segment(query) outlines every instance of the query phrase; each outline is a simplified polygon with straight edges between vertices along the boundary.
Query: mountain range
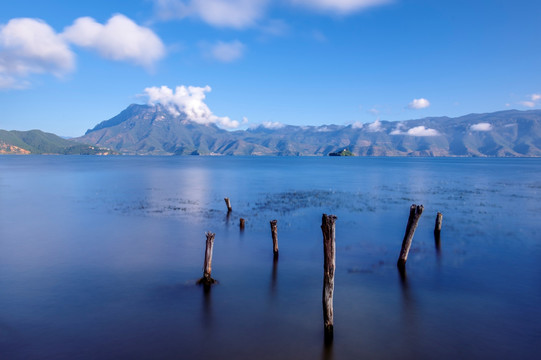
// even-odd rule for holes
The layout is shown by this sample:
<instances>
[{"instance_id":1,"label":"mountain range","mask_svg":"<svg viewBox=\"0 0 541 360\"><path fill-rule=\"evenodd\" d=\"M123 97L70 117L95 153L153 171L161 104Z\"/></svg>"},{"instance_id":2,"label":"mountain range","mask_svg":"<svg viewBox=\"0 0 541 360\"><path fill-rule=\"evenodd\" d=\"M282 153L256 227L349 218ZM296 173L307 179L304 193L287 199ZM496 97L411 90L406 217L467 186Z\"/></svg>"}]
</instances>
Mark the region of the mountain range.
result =
<instances>
[{"instance_id":1,"label":"mountain range","mask_svg":"<svg viewBox=\"0 0 541 360\"><path fill-rule=\"evenodd\" d=\"M160 105L153 106L132 104L118 115L100 123L81 137L74 140L112 149L122 154L151 155L273 155L284 156L313 155L320 156L345 149L359 156L483 156L506 157L541 156L541 110L520 111L512 110L481 114L471 114L455 118L443 117L434 117L397 122L381 121L365 124L309 126L297 126L276 124L264 125L237 131L226 131L213 124L199 124L188 120L185 114L175 115Z\"/></svg>"},{"instance_id":2,"label":"mountain range","mask_svg":"<svg viewBox=\"0 0 541 360\"><path fill-rule=\"evenodd\" d=\"M541 110L520 111L512 110L481 114L471 114L455 118L435 117L395 122L381 121L365 124L311 126L295 126L276 123L260 125L246 130L228 131L220 128L212 123L203 124L192 121L180 111L172 111L161 105L144 105L132 104L118 115L97 125L81 137L67 140L54 135L36 130L22 132L0 130L0 153L35 154L103 154L154 155L228 155L325 156L331 154L353 153L358 156L428 156L541 157Z\"/></svg>"},{"instance_id":3,"label":"mountain range","mask_svg":"<svg viewBox=\"0 0 541 360\"><path fill-rule=\"evenodd\" d=\"M113 154L116 152L95 145L83 144L79 142L62 138L54 134L44 132L39 130L21 131L12 131L0 130L0 154L16 154L20 155L35 154L50 154L69 155L73 154L82 155L108 155Z\"/></svg>"}]
</instances>

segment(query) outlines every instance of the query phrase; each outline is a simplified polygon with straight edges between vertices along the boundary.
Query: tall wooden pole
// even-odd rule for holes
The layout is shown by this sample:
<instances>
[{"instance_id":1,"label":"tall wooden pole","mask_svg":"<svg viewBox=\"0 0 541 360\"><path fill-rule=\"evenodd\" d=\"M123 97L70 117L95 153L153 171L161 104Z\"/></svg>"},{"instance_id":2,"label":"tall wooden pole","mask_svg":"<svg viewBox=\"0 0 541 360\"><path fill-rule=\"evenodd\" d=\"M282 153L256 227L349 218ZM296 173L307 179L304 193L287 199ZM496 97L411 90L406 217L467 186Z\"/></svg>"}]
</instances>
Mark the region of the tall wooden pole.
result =
<instances>
[{"instance_id":1,"label":"tall wooden pole","mask_svg":"<svg viewBox=\"0 0 541 360\"><path fill-rule=\"evenodd\" d=\"M272 232L273 250L274 256L277 257L278 255L278 248L277 229L277 220L272 220L271 222L270 220L271 234Z\"/></svg>"},{"instance_id":2,"label":"tall wooden pole","mask_svg":"<svg viewBox=\"0 0 541 360\"><path fill-rule=\"evenodd\" d=\"M441 245L440 238L441 240L440 236L442 225L442 217L443 217L442 213L438 212L436 218L434 232L435 243L436 249L438 252L439 254L440 247Z\"/></svg>"},{"instance_id":3,"label":"tall wooden pole","mask_svg":"<svg viewBox=\"0 0 541 360\"><path fill-rule=\"evenodd\" d=\"M226 197L225 199L224 197L224 200L226 204L228 211L228 213L232 211L232 208L230 203L230 199Z\"/></svg>"},{"instance_id":4,"label":"tall wooden pole","mask_svg":"<svg viewBox=\"0 0 541 360\"><path fill-rule=\"evenodd\" d=\"M402 244L401 250L397 264L398 268L402 270L405 269L405 266L412 241L418 222L423 211L423 205L418 205L412 204L410 208L410 212L405 234Z\"/></svg>"},{"instance_id":5,"label":"tall wooden pole","mask_svg":"<svg viewBox=\"0 0 541 360\"><path fill-rule=\"evenodd\" d=\"M323 305L323 313L325 332L325 339L328 341L333 339L333 328L334 324L333 317L333 298L334 286L335 264L335 224L337 217L332 215L323 214L321 227L323 235L324 261L324 275L322 301Z\"/></svg>"},{"instance_id":6,"label":"tall wooden pole","mask_svg":"<svg viewBox=\"0 0 541 360\"><path fill-rule=\"evenodd\" d=\"M203 277L197 282L204 285L210 285L216 282L211 276L212 266L213 246L214 242L215 234L207 231L206 236L206 243L205 256L203 270Z\"/></svg>"},{"instance_id":7,"label":"tall wooden pole","mask_svg":"<svg viewBox=\"0 0 541 360\"><path fill-rule=\"evenodd\" d=\"M443 217L442 213L438 212L436 217L434 233L440 234L442 226L442 217Z\"/></svg>"}]
</instances>

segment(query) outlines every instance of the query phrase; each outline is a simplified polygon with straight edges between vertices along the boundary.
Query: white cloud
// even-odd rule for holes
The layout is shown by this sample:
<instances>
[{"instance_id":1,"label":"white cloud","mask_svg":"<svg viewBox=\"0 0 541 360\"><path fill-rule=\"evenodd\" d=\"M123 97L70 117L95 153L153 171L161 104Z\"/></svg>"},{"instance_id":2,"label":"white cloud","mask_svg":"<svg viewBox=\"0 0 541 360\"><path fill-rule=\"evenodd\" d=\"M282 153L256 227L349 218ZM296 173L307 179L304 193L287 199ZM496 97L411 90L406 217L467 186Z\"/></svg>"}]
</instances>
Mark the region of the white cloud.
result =
<instances>
[{"instance_id":1,"label":"white cloud","mask_svg":"<svg viewBox=\"0 0 541 360\"><path fill-rule=\"evenodd\" d=\"M367 131L372 132L378 132L383 130L381 124L379 117L375 122L368 124L368 126Z\"/></svg>"},{"instance_id":2,"label":"white cloud","mask_svg":"<svg viewBox=\"0 0 541 360\"><path fill-rule=\"evenodd\" d=\"M406 135L420 137L426 137L437 136L441 134L436 130L434 129L427 128L424 126L420 126L414 127L405 132L403 130L402 132L403 125L399 124L396 129L391 132L390 135Z\"/></svg>"},{"instance_id":3,"label":"white cloud","mask_svg":"<svg viewBox=\"0 0 541 360\"><path fill-rule=\"evenodd\" d=\"M520 102L520 104L526 107L530 107L531 108L535 107L535 105L536 105L534 101L524 101Z\"/></svg>"},{"instance_id":4,"label":"white cloud","mask_svg":"<svg viewBox=\"0 0 541 360\"><path fill-rule=\"evenodd\" d=\"M351 125L353 129L362 129L364 125L364 124L358 121L357 121L352 124Z\"/></svg>"},{"instance_id":5,"label":"white cloud","mask_svg":"<svg viewBox=\"0 0 541 360\"><path fill-rule=\"evenodd\" d=\"M177 116L183 113L187 116L187 120L201 124L217 124L226 128L236 128L240 125L239 121L230 119L229 117L219 117L213 114L204 101L207 93L211 91L210 86L201 87L187 86L177 86L175 90L165 86L159 87L150 87L145 89L145 92L148 97L148 104L153 105L161 104L173 115Z\"/></svg>"},{"instance_id":6,"label":"white cloud","mask_svg":"<svg viewBox=\"0 0 541 360\"><path fill-rule=\"evenodd\" d=\"M404 128L404 124L402 123L398 123L395 129L396 130L391 131L390 134L391 135L403 135L402 129Z\"/></svg>"},{"instance_id":7,"label":"white cloud","mask_svg":"<svg viewBox=\"0 0 541 360\"><path fill-rule=\"evenodd\" d=\"M264 127L265 128L275 130L275 129L279 129L285 127L284 123L276 122L266 121L268 122L263 122L260 126Z\"/></svg>"},{"instance_id":8,"label":"white cloud","mask_svg":"<svg viewBox=\"0 0 541 360\"><path fill-rule=\"evenodd\" d=\"M164 20L168 20L177 18L196 17L213 26L222 27L229 27L239 29L254 26L258 20L263 17L269 0L154 0L155 7L158 17Z\"/></svg>"},{"instance_id":9,"label":"white cloud","mask_svg":"<svg viewBox=\"0 0 541 360\"><path fill-rule=\"evenodd\" d=\"M295 5L300 5L312 9L319 11L329 11L340 14L347 14L362 10L371 7L387 4L392 2L392 0L289 0L289 2Z\"/></svg>"},{"instance_id":10,"label":"white cloud","mask_svg":"<svg viewBox=\"0 0 541 360\"><path fill-rule=\"evenodd\" d=\"M532 94L531 96L531 100L535 102L536 101L537 101L541 100L541 94Z\"/></svg>"},{"instance_id":11,"label":"white cloud","mask_svg":"<svg viewBox=\"0 0 541 360\"><path fill-rule=\"evenodd\" d=\"M440 135L438 131L434 129L427 128L424 126L418 126L413 128L412 128L407 131L407 135L423 137L436 136Z\"/></svg>"},{"instance_id":12,"label":"white cloud","mask_svg":"<svg viewBox=\"0 0 541 360\"><path fill-rule=\"evenodd\" d=\"M60 36L47 24L43 20L27 18L16 18L11 20L6 24L0 26L0 88L20 88L28 86L28 82L24 79L33 73L51 73L59 77L73 70L75 66L75 56Z\"/></svg>"},{"instance_id":13,"label":"white cloud","mask_svg":"<svg viewBox=\"0 0 541 360\"><path fill-rule=\"evenodd\" d=\"M220 61L225 62L231 62L240 59L243 55L245 48L244 44L237 40L230 42L224 42L220 41L213 45L210 50L212 57Z\"/></svg>"},{"instance_id":14,"label":"white cloud","mask_svg":"<svg viewBox=\"0 0 541 360\"><path fill-rule=\"evenodd\" d=\"M472 125L471 124L470 130L473 131L479 131L484 132L491 131L492 129L492 125L489 123L480 123Z\"/></svg>"},{"instance_id":15,"label":"white cloud","mask_svg":"<svg viewBox=\"0 0 541 360\"><path fill-rule=\"evenodd\" d=\"M424 98L420 98L418 99L414 99L410 104L409 102L408 108L413 109L421 109L426 108L430 106L430 102L426 99Z\"/></svg>"},{"instance_id":16,"label":"white cloud","mask_svg":"<svg viewBox=\"0 0 541 360\"><path fill-rule=\"evenodd\" d=\"M146 67L151 68L154 63L164 57L165 53L165 47L160 39L151 29L140 26L122 14L117 14L110 18L105 25L98 23L91 17L83 17L76 19L73 25L66 28L62 35L64 39L79 46L96 50L99 54L105 58L114 60L129 61Z\"/></svg>"}]
</instances>

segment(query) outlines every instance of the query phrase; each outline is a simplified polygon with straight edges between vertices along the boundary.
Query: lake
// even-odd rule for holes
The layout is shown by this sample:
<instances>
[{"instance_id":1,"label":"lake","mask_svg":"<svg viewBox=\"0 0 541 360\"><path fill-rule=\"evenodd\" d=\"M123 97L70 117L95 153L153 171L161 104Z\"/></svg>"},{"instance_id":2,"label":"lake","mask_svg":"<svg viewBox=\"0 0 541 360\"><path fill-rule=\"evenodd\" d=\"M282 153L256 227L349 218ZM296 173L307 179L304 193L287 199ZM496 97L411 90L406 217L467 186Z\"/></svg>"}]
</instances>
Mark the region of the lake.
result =
<instances>
[{"instance_id":1,"label":"lake","mask_svg":"<svg viewBox=\"0 0 541 360\"><path fill-rule=\"evenodd\" d=\"M0 161L0 359L396 359L537 359L541 349L541 159L286 157L149 157L1 156ZM322 304L323 258L321 214L336 214L336 268L334 298L334 342L324 345ZM425 205L406 266L406 278L400 277L396 266L411 204ZM211 275L220 282L207 292L195 282L202 276L206 230L216 233ZM269 220L278 219L279 260L274 262ZM433 232L437 211L444 213L440 248L436 249ZM233 210L228 217L224 197L230 197ZM239 231L239 218L246 218L246 230Z\"/></svg>"}]
</instances>

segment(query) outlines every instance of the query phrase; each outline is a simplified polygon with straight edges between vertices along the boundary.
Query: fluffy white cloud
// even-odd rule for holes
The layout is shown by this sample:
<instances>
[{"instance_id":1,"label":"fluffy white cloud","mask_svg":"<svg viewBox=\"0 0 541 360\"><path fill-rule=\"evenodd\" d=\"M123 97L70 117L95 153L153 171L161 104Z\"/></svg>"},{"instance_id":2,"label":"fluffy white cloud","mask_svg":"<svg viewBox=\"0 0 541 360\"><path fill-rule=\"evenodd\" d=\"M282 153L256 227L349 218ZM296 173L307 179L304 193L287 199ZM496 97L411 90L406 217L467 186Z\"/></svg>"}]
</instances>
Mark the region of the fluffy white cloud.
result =
<instances>
[{"instance_id":1,"label":"fluffy white cloud","mask_svg":"<svg viewBox=\"0 0 541 360\"><path fill-rule=\"evenodd\" d=\"M130 19L123 15L117 14L110 18L105 25L98 23L91 17L83 17L76 19L73 25L66 28L62 36L66 40L79 46L96 50L102 56L108 59L127 61L150 68L154 63L162 58L165 54L165 48L159 37L150 29L138 25Z\"/></svg>"},{"instance_id":2,"label":"fluffy white cloud","mask_svg":"<svg viewBox=\"0 0 541 360\"><path fill-rule=\"evenodd\" d=\"M378 132L383 130L381 124L379 117L375 122L368 124L367 129L367 131L372 132Z\"/></svg>"},{"instance_id":3,"label":"fluffy white cloud","mask_svg":"<svg viewBox=\"0 0 541 360\"><path fill-rule=\"evenodd\" d=\"M412 128L407 131L407 135L413 136L426 137L432 136L436 136L440 135L438 131L434 129L427 128L424 126L418 126L413 128Z\"/></svg>"},{"instance_id":4,"label":"fluffy white cloud","mask_svg":"<svg viewBox=\"0 0 541 360\"><path fill-rule=\"evenodd\" d=\"M492 129L492 125L489 123L479 123L471 126L470 129L472 131L479 131L484 132L491 131Z\"/></svg>"},{"instance_id":5,"label":"fluffy white cloud","mask_svg":"<svg viewBox=\"0 0 541 360\"><path fill-rule=\"evenodd\" d=\"M393 0L289 0L291 4L299 5L320 11L329 11L341 14L346 14L366 9L367 8L390 3Z\"/></svg>"},{"instance_id":6,"label":"fluffy white cloud","mask_svg":"<svg viewBox=\"0 0 541 360\"><path fill-rule=\"evenodd\" d=\"M177 86L175 90L165 86L159 87L150 87L145 89L145 92L148 97L148 104L153 105L161 104L172 114L177 116L184 112L188 120L201 124L217 124L223 127L230 128L235 128L239 126L239 121L230 119L229 117L219 117L213 114L204 101L207 93L211 91L210 86L201 87L189 86Z\"/></svg>"},{"instance_id":7,"label":"fluffy white cloud","mask_svg":"<svg viewBox=\"0 0 541 360\"><path fill-rule=\"evenodd\" d=\"M437 136L441 134L436 130L434 129L427 128L424 126L420 126L414 127L405 132L403 130L402 132L403 125L399 124L396 129L389 134L394 135L406 135L420 137L424 137Z\"/></svg>"},{"instance_id":8,"label":"fluffy white cloud","mask_svg":"<svg viewBox=\"0 0 541 360\"><path fill-rule=\"evenodd\" d=\"M166 20L177 18L196 17L213 26L222 27L228 27L241 29L255 25L256 21L263 17L269 0L154 0L156 12L161 19Z\"/></svg>"},{"instance_id":9,"label":"fluffy white cloud","mask_svg":"<svg viewBox=\"0 0 541 360\"><path fill-rule=\"evenodd\" d=\"M409 102L408 108L413 109L421 109L426 108L430 106L430 102L426 99L424 98L420 98L418 99L414 99L410 104Z\"/></svg>"},{"instance_id":10,"label":"fluffy white cloud","mask_svg":"<svg viewBox=\"0 0 541 360\"><path fill-rule=\"evenodd\" d=\"M47 24L41 20L28 18L17 18L11 20L6 24L0 26L0 88L18 88L26 86L27 82L23 79L33 73L51 73L57 76L61 76L74 69L75 65L74 55L62 38Z\"/></svg>"},{"instance_id":11,"label":"fluffy white cloud","mask_svg":"<svg viewBox=\"0 0 541 360\"><path fill-rule=\"evenodd\" d=\"M213 58L223 62L231 62L241 58L243 55L245 47L244 44L237 40L230 42L223 42L219 41L211 47L210 52Z\"/></svg>"},{"instance_id":12,"label":"fluffy white cloud","mask_svg":"<svg viewBox=\"0 0 541 360\"><path fill-rule=\"evenodd\" d=\"M541 100L541 94L532 94L531 96L531 100L533 101L537 101Z\"/></svg>"},{"instance_id":13,"label":"fluffy white cloud","mask_svg":"<svg viewBox=\"0 0 541 360\"><path fill-rule=\"evenodd\" d=\"M279 129L285 127L285 125L279 122L275 122L267 121L268 122L264 122L259 126L261 126L268 129Z\"/></svg>"}]
</instances>

